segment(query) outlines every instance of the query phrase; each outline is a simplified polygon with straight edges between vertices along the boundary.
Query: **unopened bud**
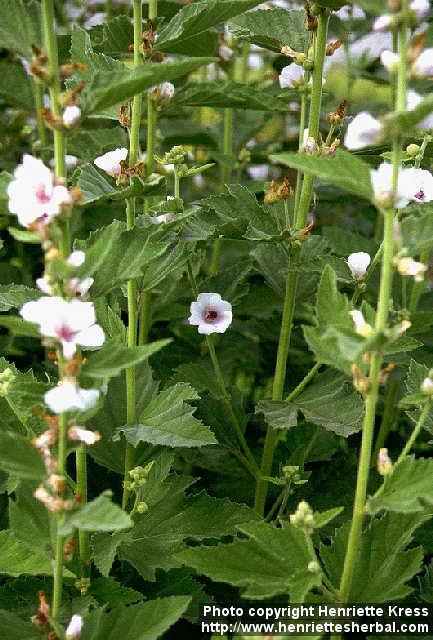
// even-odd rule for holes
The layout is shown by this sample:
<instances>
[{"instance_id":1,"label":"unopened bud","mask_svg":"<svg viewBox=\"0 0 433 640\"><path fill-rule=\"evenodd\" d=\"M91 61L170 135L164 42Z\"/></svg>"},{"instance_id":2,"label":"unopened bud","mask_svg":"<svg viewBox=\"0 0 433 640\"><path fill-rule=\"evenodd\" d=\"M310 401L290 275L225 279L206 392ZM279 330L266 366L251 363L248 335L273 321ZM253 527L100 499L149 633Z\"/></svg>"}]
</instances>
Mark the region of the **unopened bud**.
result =
<instances>
[{"instance_id":1,"label":"unopened bud","mask_svg":"<svg viewBox=\"0 0 433 640\"><path fill-rule=\"evenodd\" d=\"M316 561L310 561L308 564L307 568L309 572L314 573L319 573L320 571L320 566L318 562Z\"/></svg>"},{"instance_id":2,"label":"unopened bud","mask_svg":"<svg viewBox=\"0 0 433 640\"><path fill-rule=\"evenodd\" d=\"M426 377L423 381L421 385L421 392L426 395L431 396L433 395L433 381L430 377Z\"/></svg>"},{"instance_id":3,"label":"unopened bud","mask_svg":"<svg viewBox=\"0 0 433 640\"><path fill-rule=\"evenodd\" d=\"M137 504L136 510L139 514L143 514L147 512L149 508L146 502L142 501Z\"/></svg>"},{"instance_id":4,"label":"unopened bud","mask_svg":"<svg viewBox=\"0 0 433 640\"><path fill-rule=\"evenodd\" d=\"M344 42L340 39L327 44L326 48L325 53L327 57L329 57L333 55L335 51L341 47L343 43Z\"/></svg>"},{"instance_id":5,"label":"unopened bud","mask_svg":"<svg viewBox=\"0 0 433 640\"><path fill-rule=\"evenodd\" d=\"M406 148L406 152L409 156L413 157L417 156L420 150L420 146L416 144L412 143L413 144L409 144Z\"/></svg>"},{"instance_id":6,"label":"unopened bud","mask_svg":"<svg viewBox=\"0 0 433 640\"><path fill-rule=\"evenodd\" d=\"M380 448L378 456L378 461L377 465L378 473L382 476L388 476L392 471L393 467L391 459L389 457L387 448Z\"/></svg>"},{"instance_id":7,"label":"unopened bud","mask_svg":"<svg viewBox=\"0 0 433 640\"><path fill-rule=\"evenodd\" d=\"M264 197L264 203L268 205L270 205L274 204L279 201L278 192L278 188L276 183L274 179L272 181L269 188Z\"/></svg>"},{"instance_id":8,"label":"unopened bud","mask_svg":"<svg viewBox=\"0 0 433 640\"><path fill-rule=\"evenodd\" d=\"M313 137L309 136L308 136L305 141L302 147L303 152L307 154L308 155L318 155L320 152L319 147L316 141Z\"/></svg>"}]
</instances>

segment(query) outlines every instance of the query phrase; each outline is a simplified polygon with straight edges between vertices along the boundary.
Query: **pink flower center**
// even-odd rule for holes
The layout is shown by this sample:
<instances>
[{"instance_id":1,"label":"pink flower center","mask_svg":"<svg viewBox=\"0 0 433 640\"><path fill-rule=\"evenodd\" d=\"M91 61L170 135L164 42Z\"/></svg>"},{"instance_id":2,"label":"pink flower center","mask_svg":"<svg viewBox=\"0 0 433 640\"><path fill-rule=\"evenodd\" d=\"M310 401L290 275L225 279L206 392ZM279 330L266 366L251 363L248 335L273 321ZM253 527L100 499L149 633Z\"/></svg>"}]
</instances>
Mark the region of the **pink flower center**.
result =
<instances>
[{"instance_id":1,"label":"pink flower center","mask_svg":"<svg viewBox=\"0 0 433 640\"><path fill-rule=\"evenodd\" d=\"M215 309L207 308L206 308L203 313L203 317L206 323L211 324L215 324L218 319L218 313Z\"/></svg>"},{"instance_id":2,"label":"pink flower center","mask_svg":"<svg viewBox=\"0 0 433 640\"><path fill-rule=\"evenodd\" d=\"M69 342L73 341L74 335L75 335L71 328L66 325L62 325L57 329L56 333L59 340L65 342Z\"/></svg>"},{"instance_id":3,"label":"pink flower center","mask_svg":"<svg viewBox=\"0 0 433 640\"><path fill-rule=\"evenodd\" d=\"M415 194L415 198L419 200L424 200L425 198L425 193L423 189L421 187L420 190Z\"/></svg>"},{"instance_id":4,"label":"pink flower center","mask_svg":"<svg viewBox=\"0 0 433 640\"><path fill-rule=\"evenodd\" d=\"M46 204L50 202L51 198L47 193L43 184L41 184L36 190L36 197L40 204Z\"/></svg>"}]
</instances>

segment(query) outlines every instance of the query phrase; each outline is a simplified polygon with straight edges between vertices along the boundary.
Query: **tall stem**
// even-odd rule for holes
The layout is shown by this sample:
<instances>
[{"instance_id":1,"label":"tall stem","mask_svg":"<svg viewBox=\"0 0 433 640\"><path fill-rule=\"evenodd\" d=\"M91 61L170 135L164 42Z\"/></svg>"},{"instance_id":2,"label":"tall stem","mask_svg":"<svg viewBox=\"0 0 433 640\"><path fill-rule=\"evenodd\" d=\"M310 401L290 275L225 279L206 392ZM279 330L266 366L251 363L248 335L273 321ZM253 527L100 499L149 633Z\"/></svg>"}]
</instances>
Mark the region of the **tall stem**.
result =
<instances>
[{"instance_id":1,"label":"tall stem","mask_svg":"<svg viewBox=\"0 0 433 640\"><path fill-rule=\"evenodd\" d=\"M349 597L355 564L362 534L362 525L365 506L374 431L375 418L379 387L379 377L382 361L382 353L377 351L372 354L369 378L369 389L366 402L362 433L362 439L357 478L352 520L340 586L340 599L346 603ZM394 209L388 209L383 212L384 222L383 253L379 296L375 327L377 332L383 332L386 328L389 311L392 280L392 263L394 252L393 232L394 218ZM406 23L404 19L399 29L399 65L395 106L395 110L404 110L406 102L407 56L407 28ZM393 191L395 196L397 191L398 173L400 162L400 141L397 136L393 142ZM407 17L407 0L403 2L403 15Z\"/></svg>"},{"instance_id":2,"label":"tall stem","mask_svg":"<svg viewBox=\"0 0 433 640\"><path fill-rule=\"evenodd\" d=\"M288 354L290 343L297 288L298 275L296 270L290 269L287 279L281 326L273 385L272 400L283 400ZM322 10L318 19L318 27L315 42L314 63L310 110L308 126L309 135L317 139L319 131L322 96L322 81L329 16L328 10ZM296 214L295 223L297 230L305 227L313 185L313 177L307 174L304 178ZM278 437L277 431L269 427L266 434L261 467L261 476L269 476L271 473L274 453ZM259 477L256 486L255 509L263 517L268 488L268 482ZM300 247L292 252L292 261L294 266L299 261L300 253Z\"/></svg>"},{"instance_id":3,"label":"tall stem","mask_svg":"<svg viewBox=\"0 0 433 640\"><path fill-rule=\"evenodd\" d=\"M87 458L86 445L82 442L76 452L76 478L77 484L76 491L80 498L80 503L84 505L87 503ZM85 573L88 573L91 561L90 544L89 535L87 531L79 530L79 551L80 557Z\"/></svg>"},{"instance_id":4,"label":"tall stem","mask_svg":"<svg viewBox=\"0 0 433 640\"><path fill-rule=\"evenodd\" d=\"M59 99L60 87L57 41L56 37L53 0L42 0L41 5L44 39L50 75L50 91L51 109L55 117L61 118L61 107ZM62 597L63 569L63 537L57 533L63 516L57 513L55 526L56 534L54 567L53 576L53 597L51 614L55 624L58 620ZM56 180L65 180L66 175L65 154L65 143L63 131L54 130L54 154L55 164L54 168ZM67 420L66 414L59 414L59 423L57 459L57 473L61 476L65 476L66 470L66 454ZM62 227L62 236L59 249L64 258L69 254L69 241L68 226L66 222ZM59 379L63 379L64 369L62 351L58 352L58 363Z\"/></svg>"},{"instance_id":5,"label":"tall stem","mask_svg":"<svg viewBox=\"0 0 433 640\"><path fill-rule=\"evenodd\" d=\"M112 18L113 12L113 7L112 0L105 0L105 9L106 19L108 20Z\"/></svg>"},{"instance_id":6,"label":"tall stem","mask_svg":"<svg viewBox=\"0 0 433 640\"><path fill-rule=\"evenodd\" d=\"M33 84L34 90L34 94L36 117L38 134L39 142L43 150L47 145L47 130L44 123L42 116L43 102L43 96L44 90L43 85L39 82L35 80Z\"/></svg>"},{"instance_id":7,"label":"tall stem","mask_svg":"<svg viewBox=\"0 0 433 640\"><path fill-rule=\"evenodd\" d=\"M129 161L130 166L136 165L139 154L139 132L140 128L142 95L134 95L132 110L130 136ZM135 280L130 280L127 285L128 321L127 341L129 347L135 347L137 343L137 286ZM127 424L134 425L136 420L136 393L135 366L126 369L126 413ZM133 0L134 53L134 68L141 65L140 47L142 38L142 0ZM128 475L134 464L134 449L131 444L126 443L124 470L124 486L122 502L123 507L126 508L130 493L127 486ZM135 198L129 198L126 204L126 217L127 229L132 229L135 224Z\"/></svg>"}]
</instances>

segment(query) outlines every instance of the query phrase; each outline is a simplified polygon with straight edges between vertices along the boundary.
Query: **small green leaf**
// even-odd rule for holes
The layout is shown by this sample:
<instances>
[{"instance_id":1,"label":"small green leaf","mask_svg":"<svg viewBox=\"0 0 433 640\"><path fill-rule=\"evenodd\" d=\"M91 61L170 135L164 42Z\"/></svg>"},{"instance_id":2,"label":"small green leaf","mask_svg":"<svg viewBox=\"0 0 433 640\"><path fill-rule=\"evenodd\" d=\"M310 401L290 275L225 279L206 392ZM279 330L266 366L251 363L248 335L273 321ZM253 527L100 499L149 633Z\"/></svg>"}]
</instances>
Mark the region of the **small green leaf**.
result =
<instances>
[{"instance_id":1,"label":"small green leaf","mask_svg":"<svg viewBox=\"0 0 433 640\"><path fill-rule=\"evenodd\" d=\"M188 384L180 383L160 392L149 404L139 416L139 423L135 425L122 427L121 431L127 440L135 447L141 442L148 442L155 444L173 447L195 447L217 443L210 429L194 416L195 408L190 406L186 401L199 399L195 390Z\"/></svg>"},{"instance_id":2,"label":"small green leaf","mask_svg":"<svg viewBox=\"0 0 433 640\"><path fill-rule=\"evenodd\" d=\"M170 108L210 106L214 108L225 108L248 109L258 111L267 111L284 112L290 109L287 100L279 98L265 90L260 90L256 88L233 82L229 82L225 84L216 84L213 82L203 82L205 83L190 84L176 93L170 104Z\"/></svg>"},{"instance_id":3,"label":"small green leaf","mask_svg":"<svg viewBox=\"0 0 433 640\"><path fill-rule=\"evenodd\" d=\"M408 456L396 466L391 474L385 477L382 491L368 500L367 506L369 513L374 514L383 510L404 513L424 512L426 505L433 505L433 459L417 459L413 456Z\"/></svg>"},{"instance_id":4,"label":"small green leaf","mask_svg":"<svg viewBox=\"0 0 433 640\"><path fill-rule=\"evenodd\" d=\"M289 429L297 425L297 416L298 412L297 408L283 401L275 401L267 399L259 401L256 408L256 413L263 413L266 423L275 429Z\"/></svg>"},{"instance_id":5,"label":"small green leaf","mask_svg":"<svg viewBox=\"0 0 433 640\"><path fill-rule=\"evenodd\" d=\"M229 29L236 38L250 42L256 45L280 53L282 46L289 46L301 53L304 49L306 40L305 21L305 12L298 10L288 10L277 7L267 10L259 9L253 12L244 13L231 20L228 25Z\"/></svg>"},{"instance_id":6,"label":"small green leaf","mask_svg":"<svg viewBox=\"0 0 433 640\"><path fill-rule=\"evenodd\" d=\"M130 528L133 523L129 515L110 500L111 492L106 492L77 510L67 515L60 527L59 533L64 536L71 535L74 529L96 532L104 532L117 531Z\"/></svg>"},{"instance_id":7,"label":"small green leaf","mask_svg":"<svg viewBox=\"0 0 433 640\"><path fill-rule=\"evenodd\" d=\"M2 0L0 3L0 47L17 53L30 61L32 56L31 43L41 47L41 15L40 4L32 0L29 3L22 0Z\"/></svg>"},{"instance_id":8,"label":"small green leaf","mask_svg":"<svg viewBox=\"0 0 433 640\"><path fill-rule=\"evenodd\" d=\"M314 156L303 153L291 153L287 152L270 155L270 158L279 163L312 175L321 179L344 190L366 199L372 199L373 195L370 174L370 166L355 156L345 151L337 151L334 156Z\"/></svg>"},{"instance_id":9,"label":"small green leaf","mask_svg":"<svg viewBox=\"0 0 433 640\"><path fill-rule=\"evenodd\" d=\"M152 174L149 178L143 179L138 176L133 176L130 184L128 183L120 187L116 186L113 181L109 181L99 170L91 164L86 164L80 168L78 174L77 185L83 193L82 205L110 200L121 200L133 197L147 197L159 195L163 193L165 185L165 180L162 175Z\"/></svg>"},{"instance_id":10,"label":"small green leaf","mask_svg":"<svg viewBox=\"0 0 433 640\"><path fill-rule=\"evenodd\" d=\"M159 350L171 343L172 339L164 339L152 343L137 347L128 347L116 341L111 341L107 343L100 349L91 355L89 357L82 369L82 374L92 378L110 378L119 375L121 371L131 366L136 365L146 360Z\"/></svg>"},{"instance_id":11,"label":"small green leaf","mask_svg":"<svg viewBox=\"0 0 433 640\"><path fill-rule=\"evenodd\" d=\"M12 530L4 530L0 532L0 574L7 574L11 576L30 575L52 575L53 570L48 554L44 554L41 550L24 544L17 539Z\"/></svg>"},{"instance_id":12,"label":"small green leaf","mask_svg":"<svg viewBox=\"0 0 433 640\"><path fill-rule=\"evenodd\" d=\"M30 288L23 285L11 284L7 285L0 285L0 312L8 311L11 309L16 309L22 306L25 302L37 299L42 296L39 290Z\"/></svg>"},{"instance_id":13,"label":"small green leaf","mask_svg":"<svg viewBox=\"0 0 433 640\"><path fill-rule=\"evenodd\" d=\"M0 431L0 450L2 454L0 457L0 468L9 473L21 479L40 480L45 476L45 471L41 456L28 440L24 437L14 432Z\"/></svg>"}]
</instances>

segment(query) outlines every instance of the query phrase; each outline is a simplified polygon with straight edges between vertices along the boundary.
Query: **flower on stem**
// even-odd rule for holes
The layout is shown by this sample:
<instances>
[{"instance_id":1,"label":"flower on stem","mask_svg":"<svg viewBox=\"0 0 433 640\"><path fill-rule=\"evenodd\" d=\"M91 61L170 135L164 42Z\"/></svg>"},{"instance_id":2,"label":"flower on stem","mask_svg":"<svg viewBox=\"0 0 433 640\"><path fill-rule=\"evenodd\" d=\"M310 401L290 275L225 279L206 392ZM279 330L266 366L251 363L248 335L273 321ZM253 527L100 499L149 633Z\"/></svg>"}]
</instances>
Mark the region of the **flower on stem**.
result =
<instances>
[{"instance_id":1,"label":"flower on stem","mask_svg":"<svg viewBox=\"0 0 433 640\"><path fill-rule=\"evenodd\" d=\"M128 150L125 148L117 148L114 150L106 153L98 157L94 160L94 164L99 168L106 172L109 175L113 177L120 175L122 168L121 163L125 161L128 155Z\"/></svg>"},{"instance_id":2,"label":"flower on stem","mask_svg":"<svg viewBox=\"0 0 433 640\"><path fill-rule=\"evenodd\" d=\"M65 358L70 359L75 354L77 345L84 347L101 347L105 340L104 330L96 323L94 305L90 302L84 302L77 300L67 301L58 296L48 297L44 296L37 300L25 303L19 313L25 320L39 325L39 330L43 336L57 340L61 344Z\"/></svg>"},{"instance_id":3,"label":"flower on stem","mask_svg":"<svg viewBox=\"0 0 433 640\"><path fill-rule=\"evenodd\" d=\"M349 20L362 20L366 18L366 15L364 11L360 6L356 5L349 6L344 6L334 13L339 18L344 21Z\"/></svg>"},{"instance_id":4,"label":"flower on stem","mask_svg":"<svg viewBox=\"0 0 433 640\"><path fill-rule=\"evenodd\" d=\"M188 320L189 324L198 326L198 333L208 335L214 333L224 333L232 322L232 305L221 298L220 294L216 293L200 293L195 301L191 303L190 308L191 315Z\"/></svg>"},{"instance_id":5,"label":"flower on stem","mask_svg":"<svg viewBox=\"0 0 433 640\"><path fill-rule=\"evenodd\" d=\"M224 44L220 44L219 49L219 57L225 62L229 62L231 59L233 55L233 51L228 45Z\"/></svg>"},{"instance_id":6,"label":"flower on stem","mask_svg":"<svg viewBox=\"0 0 433 640\"><path fill-rule=\"evenodd\" d=\"M91 287L94 281L93 277L88 277L81 280L75 277L71 278L67 284L70 291L74 294L78 296L85 296Z\"/></svg>"},{"instance_id":7,"label":"flower on stem","mask_svg":"<svg viewBox=\"0 0 433 640\"><path fill-rule=\"evenodd\" d=\"M393 24L394 19L392 15L388 14L384 14L375 19L373 26L373 31L380 32L384 32L389 30Z\"/></svg>"},{"instance_id":8,"label":"flower on stem","mask_svg":"<svg viewBox=\"0 0 433 640\"><path fill-rule=\"evenodd\" d=\"M293 62L282 69L279 78L279 83L281 88L291 88L299 86L303 79L304 71L302 67L297 64Z\"/></svg>"},{"instance_id":9,"label":"flower on stem","mask_svg":"<svg viewBox=\"0 0 433 640\"><path fill-rule=\"evenodd\" d=\"M364 317L362 312L359 310L353 310L349 311L355 326L355 332L363 338L367 338L371 336L373 332L373 329L371 325L367 323Z\"/></svg>"},{"instance_id":10,"label":"flower on stem","mask_svg":"<svg viewBox=\"0 0 433 640\"><path fill-rule=\"evenodd\" d=\"M395 73L397 71L400 59L398 54L393 52L389 50L384 50L381 54L380 59L382 64L387 71L391 73Z\"/></svg>"},{"instance_id":11,"label":"flower on stem","mask_svg":"<svg viewBox=\"0 0 433 640\"><path fill-rule=\"evenodd\" d=\"M84 252L80 250L76 250L71 253L67 259L67 261L68 265L77 268L83 265L85 260L85 254Z\"/></svg>"},{"instance_id":12,"label":"flower on stem","mask_svg":"<svg viewBox=\"0 0 433 640\"><path fill-rule=\"evenodd\" d=\"M84 389L79 387L75 381L68 379L64 379L54 388L45 393L44 398L45 403L54 414L59 414L71 411L83 411L92 408L97 402L99 398L99 391L92 389Z\"/></svg>"},{"instance_id":13,"label":"flower on stem","mask_svg":"<svg viewBox=\"0 0 433 640\"><path fill-rule=\"evenodd\" d=\"M78 426L69 428L68 435L69 439L76 441L82 442L88 445L93 445L101 439L99 432L95 431L87 430Z\"/></svg>"},{"instance_id":14,"label":"flower on stem","mask_svg":"<svg viewBox=\"0 0 433 640\"><path fill-rule=\"evenodd\" d=\"M414 12L417 18L420 19L424 18L429 12L430 4L429 0L412 0L409 6L410 10Z\"/></svg>"},{"instance_id":15,"label":"flower on stem","mask_svg":"<svg viewBox=\"0 0 433 640\"><path fill-rule=\"evenodd\" d=\"M413 90L409 90L406 95L407 107L408 111L415 109L423 100L422 96ZM433 129L433 113L424 118L421 122L419 122L415 125L417 129L424 130L428 130Z\"/></svg>"},{"instance_id":16,"label":"flower on stem","mask_svg":"<svg viewBox=\"0 0 433 640\"><path fill-rule=\"evenodd\" d=\"M365 252L356 252L349 255L347 259L347 263L353 277L358 280L362 279L365 275L370 264L371 258L369 254Z\"/></svg>"},{"instance_id":17,"label":"flower on stem","mask_svg":"<svg viewBox=\"0 0 433 640\"><path fill-rule=\"evenodd\" d=\"M79 614L73 615L65 632L66 636L66 640L74 640L80 636L82 631L83 623L83 619Z\"/></svg>"},{"instance_id":18,"label":"flower on stem","mask_svg":"<svg viewBox=\"0 0 433 640\"><path fill-rule=\"evenodd\" d=\"M429 376L425 378L424 379L421 385L421 392L425 395L432 396L433 394L433 381Z\"/></svg>"},{"instance_id":19,"label":"flower on stem","mask_svg":"<svg viewBox=\"0 0 433 640\"><path fill-rule=\"evenodd\" d=\"M413 73L418 76L425 77L433 77L433 48L427 48L417 57L413 64L412 69Z\"/></svg>"},{"instance_id":20,"label":"flower on stem","mask_svg":"<svg viewBox=\"0 0 433 640\"><path fill-rule=\"evenodd\" d=\"M407 198L412 202L421 203L429 202L433 200L433 175L427 170L419 168L408 168L402 170L399 179L400 187L403 192L407 194Z\"/></svg>"},{"instance_id":21,"label":"flower on stem","mask_svg":"<svg viewBox=\"0 0 433 640\"><path fill-rule=\"evenodd\" d=\"M398 173L397 188L397 192L395 195L395 203L394 203L393 182L393 166L389 163L383 162L378 168L370 171L372 185L375 199L379 206L385 208L393 207L393 202L398 209L399 208L403 208L409 203L410 199L402 187L401 174L403 170L400 168Z\"/></svg>"},{"instance_id":22,"label":"flower on stem","mask_svg":"<svg viewBox=\"0 0 433 640\"><path fill-rule=\"evenodd\" d=\"M78 123L81 118L81 110L77 105L72 105L66 107L63 112L62 116L62 120L64 125L69 128L74 126Z\"/></svg>"},{"instance_id":23,"label":"flower on stem","mask_svg":"<svg viewBox=\"0 0 433 640\"><path fill-rule=\"evenodd\" d=\"M345 146L349 149L354 150L360 149L376 143L380 140L383 134L382 124L369 113L364 111L359 113L349 124L346 133L344 141Z\"/></svg>"},{"instance_id":24,"label":"flower on stem","mask_svg":"<svg viewBox=\"0 0 433 640\"><path fill-rule=\"evenodd\" d=\"M423 281L425 272L427 271L427 266L420 262L416 261L410 257L401 257L396 260L396 264L398 272L402 275L414 277L415 281L419 282Z\"/></svg>"},{"instance_id":25,"label":"flower on stem","mask_svg":"<svg viewBox=\"0 0 433 640\"><path fill-rule=\"evenodd\" d=\"M40 220L44 225L49 223L55 216L61 213L63 207L71 204L72 200L66 186L55 184L53 173L46 167L42 161L25 153L22 164L15 169L14 178L10 183L7 191L9 199L9 211L17 216L20 224L25 227Z\"/></svg>"}]
</instances>

